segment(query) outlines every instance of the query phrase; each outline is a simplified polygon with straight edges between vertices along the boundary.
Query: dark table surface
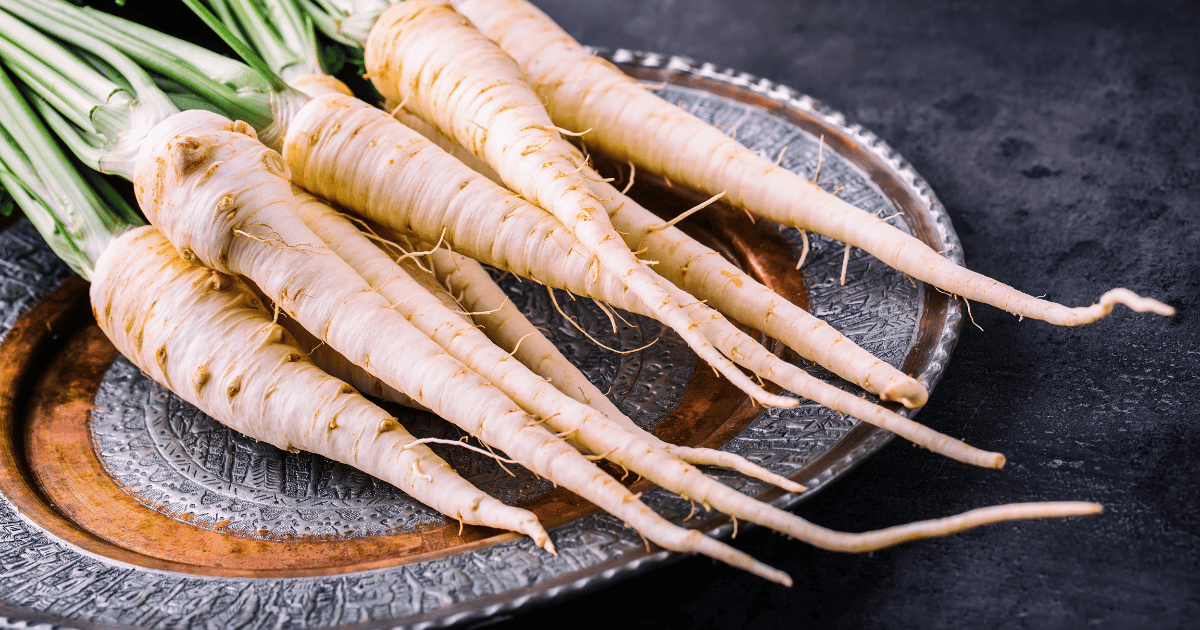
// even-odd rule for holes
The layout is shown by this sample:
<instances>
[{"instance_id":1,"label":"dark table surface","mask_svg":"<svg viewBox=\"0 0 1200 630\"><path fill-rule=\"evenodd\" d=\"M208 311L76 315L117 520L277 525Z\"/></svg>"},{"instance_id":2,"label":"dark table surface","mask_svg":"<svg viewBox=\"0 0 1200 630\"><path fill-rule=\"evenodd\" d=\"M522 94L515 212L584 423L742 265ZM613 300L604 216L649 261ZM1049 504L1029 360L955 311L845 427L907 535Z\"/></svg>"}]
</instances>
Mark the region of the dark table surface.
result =
<instances>
[{"instance_id":1,"label":"dark table surface","mask_svg":"<svg viewBox=\"0 0 1200 630\"><path fill-rule=\"evenodd\" d=\"M1105 514L1084 519L1002 525L862 556L826 553L759 529L740 533L736 546L793 574L797 584L788 590L701 558L691 558L569 601L532 611L490 628L824 628L1200 628L1200 412L1195 401L1200 361L1200 5L1193 2L963 2L724 0L535 0L578 39L586 44L679 54L757 74L808 93L871 129L911 161L947 206L964 246L968 267L1028 291L1071 305L1089 304L1110 287L1122 286L1162 299L1180 311L1170 319L1118 310L1100 324L1062 329L975 305L977 328L967 325L944 379L919 417L923 422L980 447L1005 452L1010 462L1001 472L971 469L897 441L795 512L823 525L856 532L1008 501L1083 499L1105 504Z\"/></svg>"}]
</instances>

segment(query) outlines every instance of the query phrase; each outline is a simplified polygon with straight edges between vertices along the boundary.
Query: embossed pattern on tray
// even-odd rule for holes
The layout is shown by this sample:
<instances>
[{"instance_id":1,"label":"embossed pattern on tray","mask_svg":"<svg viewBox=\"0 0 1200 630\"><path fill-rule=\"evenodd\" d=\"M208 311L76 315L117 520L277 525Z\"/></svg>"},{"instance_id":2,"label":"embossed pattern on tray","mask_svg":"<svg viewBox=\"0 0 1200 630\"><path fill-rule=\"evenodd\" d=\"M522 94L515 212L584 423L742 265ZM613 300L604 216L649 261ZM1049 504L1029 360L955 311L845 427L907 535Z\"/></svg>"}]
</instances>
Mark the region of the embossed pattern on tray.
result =
<instances>
[{"instance_id":1,"label":"embossed pattern on tray","mask_svg":"<svg viewBox=\"0 0 1200 630\"><path fill-rule=\"evenodd\" d=\"M393 487L349 466L306 452L290 453L242 435L220 424L145 376L124 357L117 358L101 385L89 423L97 453L111 478L146 506L194 525L239 536L269 540L308 539L342 539L414 531L448 522L446 518ZM558 315L541 285L509 278L502 282L516 306L528 315L602 390L612 390L612 397L635 422L650 430L678 404L697 359L677 336L664 334L662 324L651 319L625 314L630 323L613 331L601 310L591 301L557 297L562 310L608 347L632 351L658 338L649 348L626 355L604 351ZM510 504L547 492L553 485L518 467L511 474L492 460L467 450L438 446L437 450L453 467L479 487ZM464 433L428 413L409 410L400 412L402 424L414 435L454 440Z\"/></svg>"},{"instance_id":2,"label":"embossed pattern on tray","mask_svg":"<svg viewBox=\"0 0 1200 630\"><path fill-rule=\"evenodd\" d=\"M552 529L560 555L547 556L524 538L409 565L339 575L289 578L233 578L190 575L153 570L87 554L54 538L16 512L8 501L0 501L0 603L3 609L56 614L73 620L73 628L113 622L143 628L241 627L246 628L320 628L336 626L439 627L519 608L569 592L594 588L667 560L668 552L644 552L641 539L609 515L597 514ZM836 285L842 246L815 238L806 272L811 309L839 324L858 342L897 365L904 360L914 339L923 290L859 252L852 256L847 288ZM889 168L890 174L914 192L935 227L937 244L941 250L958 246L946 214L923 181L907 163L873 135L790 89L747 75L660 55L615 51L611 58L630 67L703 77L738 91L761 95L818 120L832 132L845 136ZM854 422L811 404L797 409L765 413L726 446L786 475L804 466L841 442ZM807 173L815 168L816 138L734 99L667 85L663 95L727 124L741 120L738 138L773 156L786 143L785 165ZM862 195L863 203L892 214L891 202L854 166L826 152L820 182L843 187L843 194ZM936 382L954 345L961 314L952 302L919 376L928 386ZM818 473L809 487L821 487L882 445L891 437L877 430ZM671 518L687 513L687 503L663 491L647 492L645 500ZM762 485L721 474L721 478L754 495ZM785 495L774 503L788 506L799 498ZM114 367L115 378L140 378ZM603 362L589 366L593 377ZM49 284L56 271L39 280ZM609 377L621 382L619 368ZM122 414L134 425L141 419ZM949 254L961 262L958 250Z\"/></svg>"}]
</instances>

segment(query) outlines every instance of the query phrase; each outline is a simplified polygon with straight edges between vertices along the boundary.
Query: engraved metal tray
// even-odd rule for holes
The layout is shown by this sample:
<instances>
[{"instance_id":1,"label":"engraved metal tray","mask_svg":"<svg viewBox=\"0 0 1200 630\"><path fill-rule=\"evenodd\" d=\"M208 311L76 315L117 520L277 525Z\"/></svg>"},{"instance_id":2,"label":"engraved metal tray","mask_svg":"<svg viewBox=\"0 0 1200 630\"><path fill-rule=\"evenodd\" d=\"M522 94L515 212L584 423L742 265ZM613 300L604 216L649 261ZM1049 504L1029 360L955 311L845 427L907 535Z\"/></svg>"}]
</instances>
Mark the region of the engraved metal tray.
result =
<instances>
[{"instance_id":1,"label":"engraved metal tray","mask_svg":"<svg viewBox=\"0 0 1200 630\"><path fill-rule=\"evenodd\" d=\"M84 282L65 270L24 220L0 233L0 627L159 628L359 628L438 627L475 621L609 583L669 561L674 554L646 547L639 535L564 490L461 448L438 448L462 475L499 498L533 510L548 527L560 553L551 557L520 536L450 522L389 486L339 464L305 453L286 453L231 432L156 385L116 353L91 320ZM639 351L621 355L602 350L555 314L545 291L531 282L502 279L516 303L637 422L672 442L731 450L810 487L807 495L790 495L718 469L710 473L746 493L787 508L828 484L887 443L892 435L816 405L763 411L701 367L680 341L655 322L629 316L615 328L595 304L558 295L558 304L604 344ZM604 54L671 101L735 135L743 143L867 210L879 213L961 264L961 252L946 212L912 167L874 135L808 97L756 77L680 58L618 50ZM957 303L853 249L844 286L839 282L844 246L814 234L806 264L797 272L799 233L718 205L685 222L687 230L876 354L933 387L945 368L963 316ZM714 513L688 519L690 502L637 481L631 483L647 503L669 518L720 537L731 533L729 520ZM696 201L692 194L639 173L635 195L664 216L676 214ZM456 438L458 430L425 413L396 409L397 416L417 435ZM850 389L822 369L812 373Z\"/></svg>"}]
</instances>

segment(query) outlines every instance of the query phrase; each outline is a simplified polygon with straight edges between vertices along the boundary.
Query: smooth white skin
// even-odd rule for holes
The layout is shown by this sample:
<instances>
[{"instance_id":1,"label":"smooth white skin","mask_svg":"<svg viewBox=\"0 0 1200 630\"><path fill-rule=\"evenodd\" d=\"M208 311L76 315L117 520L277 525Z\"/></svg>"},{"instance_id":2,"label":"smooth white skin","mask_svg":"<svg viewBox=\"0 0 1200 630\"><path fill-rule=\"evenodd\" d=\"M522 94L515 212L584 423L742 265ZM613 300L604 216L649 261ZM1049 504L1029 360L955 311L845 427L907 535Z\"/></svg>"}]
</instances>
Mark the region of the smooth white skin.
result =
<instances>
[{"instance_id":1,"label":"smooth white skin","mask_svg":"<svg viewBox=\"0 0 1200 630\"><path fill-rule=\"evenodd\" d=\"M708 313L681 306L697 302L638 260L613 228L601 204L587 186L582 165L575 162L570 145L563 140L512 60L444 2L437 0L406 0L387 9L372 28L365 52L369 77L384 97L410 102L407 106L440 128L495 168L510 189L555 215L604 268L616 277L654 313L654 317L676 331L701 358L755 400L769 406L795 406L795 401L768 393L715 348L700 326Z\"/></svg>"},{"instance_id":2,"label":"smooth white skin","mask_svg":"<svg viewBox=\"0 0 1200 630\"><path fill-rule=\"evenodd\" d=\"M617 306L656 317L663 313L650 310L613 275L607 273L555 217L477 174L420 135L402 126L384 112L353 99L333 95L315 99L291 121L284 153L298 185L362 217L401 232L414 233L431 242L443 241L469 256L528 277L584 295L595 295ZM768 406L795 407L796 399L767 393L751 381L749 395ZM687 325L707 331L721 324L721 314L707 310L704 318ZM660 289L674 296L683 294L663 280ZM735 374L742 385L751 380L739 370ZM695 303L689 309L703 308Z\"/></svg>"},{"instance_id":3,"label":"smooth white skin","mask_svg":"<svg viewBox=\"0 0 1200 630\"><path fill-rule=\"evenodd\" d=\"M758 376L776 382L794 393L893 432L918 445L961 462L998 469L1005 461L1002 455L977 449L812 377L795 366L779 360L739 330L722 320L710 320L705 323L717 348L738 359L739 363L754 370ZM610 290L614 283L602 281L605 274L601 269L597 283L567 285L569 270L587 269L586 258L579 255L558 257L562 238L556 241L538 240L544 251L534 260L559 260L559 265L548 270L539 269L536 278L552 286L574 290ZM741 273L718 255L703 255L707 248L682 241L672 243L670 230L662 230L668 237L656 240L656 245L665 251L653 252L664 257L669 267L679 266L690 276L687 265L697 258L686 256L695 253L704 264L695 268L696 274L708 269L708 276L723 276L722 269L731 274ZM644 235L647 222L662 223L650 213L616 191L604 203L619 217L623 217L622 227L630 233L627 237L632 241ZM846 357L836 356L831 360L836 366L857 360L862 364L845 367L847 373L864 375L866 379L880 371L874 367L881 362L846 340ZM430 139L456 157L465 152L454 141L427 124L421 125L400 110L395 114L430 135ZM624 293L584 293L590 297L604 300L639 314L649 314L637 300L618 301L629 296ZM831 343L837 345L840 335L827 326L820 326L836 335ZM575 254L583 249L572 246L567 253ZM484 258L485 262L504 269L503 265ZM889 367L890 372L900 373Z\"/></svg>"},{"instance_id":4,"label":"smooth white skin","mask_svg":"<svg viewBox=\"0 0 1200 630\"><path fill-rule=\"evenodd\" d=\"M401 313L451 354L488 379L533 415L544 419L546 425L595 453L672 491L736 517L768 526L790 535L799 535L806 523L795 516L749 498L706 476L698 470L671 455L661 442L639 429L630 430L583 403L567 396L494 343L483 333L425 291L349 222L324 203L310 196L301 195L299 205L300 213L308 225Z\"/></svg>"},{"instance_id":5,"label":"smooth white skin","mask_svg":"<svg viewBox=\"0 0 1200 630\"><path fill-rule=\"evenodd\" d=\"M537 524L531 513L499 504L464 481L428 449L414 441L391 417L361 397L350 387L313 366L286 333L271 321L252 291L235 279L179 259L173 246L151 226L126 232L97 262L90 292L95 318L117 348L153 378L218 420L248 435L286 449L301 448L347 462L400 487L444 513L466 520L485 511L501 510ZM783 582L787 576L751 565L743 567ZM684 535L710 540L692 530ZM745 561L744 553L733 560Z\"/></svg>"},{"instance_id":6,"label":"smooth white skin","mask_svg":"<svg viewBox=\"0 0 1200 630\"><path fill-rule=\"evenodd\" d=\"M249 278L281 309L352 362L538 474L598 505L666 549L704 554L776 582L791 583L787 575L701 533L677 527L653 512L618 482L519 408L515 403L420 332L323 243L300 219L281 156L257 142L249 128L208 112L190 111L171 117L152 130L135 170L134 189L146 215L186 258ZM525 523L508 523L504 528L523 532L548 549L553 549L541 529ZM483 508L462 516L467 523L483 517Z\"/></svg>"},{"instance_id":7,"label":"smooth white skin","mask_svg":"<svg viewBox=\"0 0 1200 630\"><path fill-rule=\"evenodd\" d=\"M556 431L573 434L582 445L668 489L737 518L763 525L826 549L845 551L869 551L928 536L944 535L975 526L1005 520L1090 513L1099 506L1079 503L1055 503L992 507L945 519L915 523L862 534L848 534L819 527L790 513L756 501L708 477L635 432L628 431L592 409L562 394L493 344L483 334L422 289L351 224L318 199L305 195L300 202L300 214L326 242L419 328L464 363L476 369Z\"/></svg>"},{"instance_id":8,"label":"smooth white skin","mask_svg":"<svg viewBox=\"0 0 1200 630\"><path fill-rule=\"evenodd\" d=\"M966 299L986 303L1018 315L1069 326L1091 323L1107 314L1118 303L1137 311L1173 315L1173 308L1125 289L1111 289L1093 306L1072 308L1030 296L1002 283L954 264L920 241L872 215L842 201L798 175L777 166L719 131L648 91L607 62L594 57L538 9L524 0L456 0L453 5L513 58L546 105L556 125L572 129L595 129L586 138L609 155L709 195L726 190L728 202L780 223L820 233L862 249L900 271Z\"/></svg>"},{"instance_id":9,"label":"smooth white skin","mask_svg":"<svg viewBox=\"0 0 1200 630\"><path fill-rule=\"evenodd\" d=\"M542 542L549 538L532 513L500 503L458 476L448 464L408 433L390 415L358 394L353 388L315 367L292 337L274 322L252 291L238 279L182 260L170 242L155 228L147 226L126 233L98 259L90 291L96 321L116 347L148 375L223 424L246 435L286 450L304 449L349 465L390 483L447 516L475 524L519 530Z\"/></svg>"},{"instance_id":10,"label":"smooth white skin","mask_svg":"<svg viewBox=\"0 0 1200 630\"><path fill-rule=\"evenodd\" d=\"M501 348L513 355L536 374L550 381L556 389L577 400L596 409L627 430L636 432L656 446L689 464L721 466L780 487L790 492L802 492L804 487L734 454L713 449L687 447L667 443L640 428L583 375L515 306L477 261L439 247L428 259L434 270L452 291L459 294L465 307L476 313L472 318L482 326L488 337Z\"/></svg>"}]
</instances>

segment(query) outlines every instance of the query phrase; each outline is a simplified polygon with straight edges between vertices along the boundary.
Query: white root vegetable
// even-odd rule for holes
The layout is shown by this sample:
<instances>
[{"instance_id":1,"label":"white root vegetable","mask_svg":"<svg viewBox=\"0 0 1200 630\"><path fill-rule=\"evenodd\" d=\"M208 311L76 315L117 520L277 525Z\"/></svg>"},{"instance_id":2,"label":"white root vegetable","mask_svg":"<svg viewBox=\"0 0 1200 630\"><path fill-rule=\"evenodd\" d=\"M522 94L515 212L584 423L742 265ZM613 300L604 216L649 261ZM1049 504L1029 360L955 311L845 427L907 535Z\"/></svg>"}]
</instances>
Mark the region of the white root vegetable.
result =
<instances>
[{"instance_id":1,"label":"white root vegetable","mask_svg":"<svg viewBox=\"0 0 1200 630\"><path fill-rule=\"evenodd\" d=\"M602 412L605 416L630 430L643 431L597 388L508 300L503 291L477 261L444 249L437 249L429 258L437 275L454 292L460 295L464 306L478 314L473 316L493 341L503 349L513 353L515 357L537 374L548 379L560 391ZM734 454L714 449L682 446L663 441L647 433L647 438L670 454L690 464L719 466L731 469L749 477L758 479L792 492L803 492L803 486Z\"/></svg>"},{"instance_id":2,"label":"white root vegetable","mask_svg":"<svg viewBox=\"0 0 1200 630\"><path fill-rule=\"evenodd\" d=\"M96 321L115 346L151 377L219 421L251 437L287 450L304 449L355 467L392 484L440 512L463 522L524 533L553 552L548 536L531 512L506 505L483 493L453 471L448 464L408 433L395 419L342 382L315 367L292 338L270 319L256 296L238 279L180 260L175 249L153 226L129 231L111 245L96 263L90 291Z\"/></svg>"},{"instance_id":3,"label":"white root vegetable","mask_svg":"<svg viewBox=\"0 0 1200 630\"><path fill-rule=\"evenodd\" d=\"M629 247L659 262L665 278L719 311L780 341L802 356L888 401L897 401L909 408L920 407L928 400L928 391L919 382L862 349L832 327L761 284L716 252L687 235L675 226L663 228L662 220L592 172L588 182ZM402 123L425 136L475 170L498 183L500 178L488 166L429 123L401 107L390 107L390 101L385 107Z\"/></svg>"},{"instance_id":4,"label":"white root vegetable","mask_svg":"<svg viewBox=\"0 0 1200 630\"><path fill-rule=\"evenodd\" d=\"M436 0L408 0L386 9L372 28L365 50L368 74L379 91L388 98L408 101L409 106L493 166L511 189L556 216L598 262L644 303L657 319L676 331L698 356L757 401L770 406L794 406L795 402L769 393L738 369L731 357L716 350L703 329L706 318L681 305L696 301L682 292L669 290L670 284L635 257L612 226L600 202L586 185L583 164L576 163L569 144L562 139L513 61L444 2Z\"/></svg>"},{"instance_id":5,"label":"white root vegetable","mask_svg":"<svg viewBox=\"0 0 1200 630\"><path fill-rule=\"evenodd\" d=\"M325 108L308 107L293 120L284 152L297 182L314 193L369 220L430 241L445 240L452 248L477 260L573 293L599 299L623 309L653 317L654 313L600 267L560 222L539 208L505 193L423 138L391 120L386 113L343 97L329 96L318 100ZM719 350L736 358L765 379L771 380L802 396L894 432L922 446L964 462L993 468L1003 466L1003 455L978 450L816 379L767 352L760 344L711 311L699 322ZM417 186L413 181L429 182L434 173L440 174L440 185ZM416 208L437 208L437 212L416 212ZM500 209L483 214L480 209Z\"/></svg>"},{"instance_id":6,"label":"white root vegetable","mask_svg":"<svg viewBox=\"0 0 1200 630\"><path fill-rule=\"evenodd\" d=\"M595 129L586 139L617 160L624 160L707 195L725 191L730 203L782 224L820 233L866 251L895 269L966 299L986 303L1018 315L1069 326L1091 323L1107 315L1117 303L1137 311L1171 315L1175 310L1157 300L1141 297L1126 289L1111 289L1093 306L1072 308L1025 294L1005 284L956 265L919 240L837 198L802 177L770 162L710 125L657 97L611 64L589 53L534 6L523 0L455 0L455 6L520 64L525 76L545 102L556 125L573 129Z\"/></svg>"},{"instance_id":7,"label":"white root vegetable","mask_svg":"<svg viewBox=\"0 0 1200 630\"><path fill-rule=\"evenodd\" d=\"M666 488L744 520L763 523L762 511L774 509L732 490L673 457L668 446L636 426L617 410L620 423L562 392L497 345L465 319L418 286L415 281L337 212L313 196L298 194L298 207L302 218L327 244L421 331L518 402L529 414L541 418L549 427L599 455ZM791 491L803 491L803 486L746 462L741 465ZM774 519L783 523L789 515L783 513ZM726 460L741 459L731 455Z\"/></svg>"},{"instance_id":8,"label":"white root vegetable","mask_svg":"<svg viewBox=\"0 0 1200 630\"><path fill-rule=\"evenodd\" d=\"M452 357L414 327L314 235L297 216L295 202L281 157L256 141L250 128L207 112L188 111L166 119L149 133L135 169L135 192L148 218L161 229L186 259L197 259L218 270L247 276L282 309L346 358L482 441L502 451L538 475L572 491L629 524L648 539L670 550L701 553L782 584L791 583L785 574L703 534L677 527L653 512L624 487L518 407L512 400Z\"/></svg>"},{"instance_id":9,"label":"white root vegetable","mask_svg":"<svg viewBox=\"0 0 1200 630\"><path fill-rule=\"evenodd\" d=\"M858 552L879 549L922 537L944 535L984 524L1013 519L1091 514L1100 508L1096 504L1067 502L993 507L952 517L859 534L845 534L817 526L790 513L752 499L708 477L644 437L642 433L627 430L585 405L568 397L531 372L503 350L491 344L481 332L424 291L350 223L318 199L302 195L299 206L302 218L344 259L361 274L405 316L451 354L478 371L557 432L572 434L581 445L669 490L740 519L760 524L826 549Z\"/></svg>"}]
</instances>

